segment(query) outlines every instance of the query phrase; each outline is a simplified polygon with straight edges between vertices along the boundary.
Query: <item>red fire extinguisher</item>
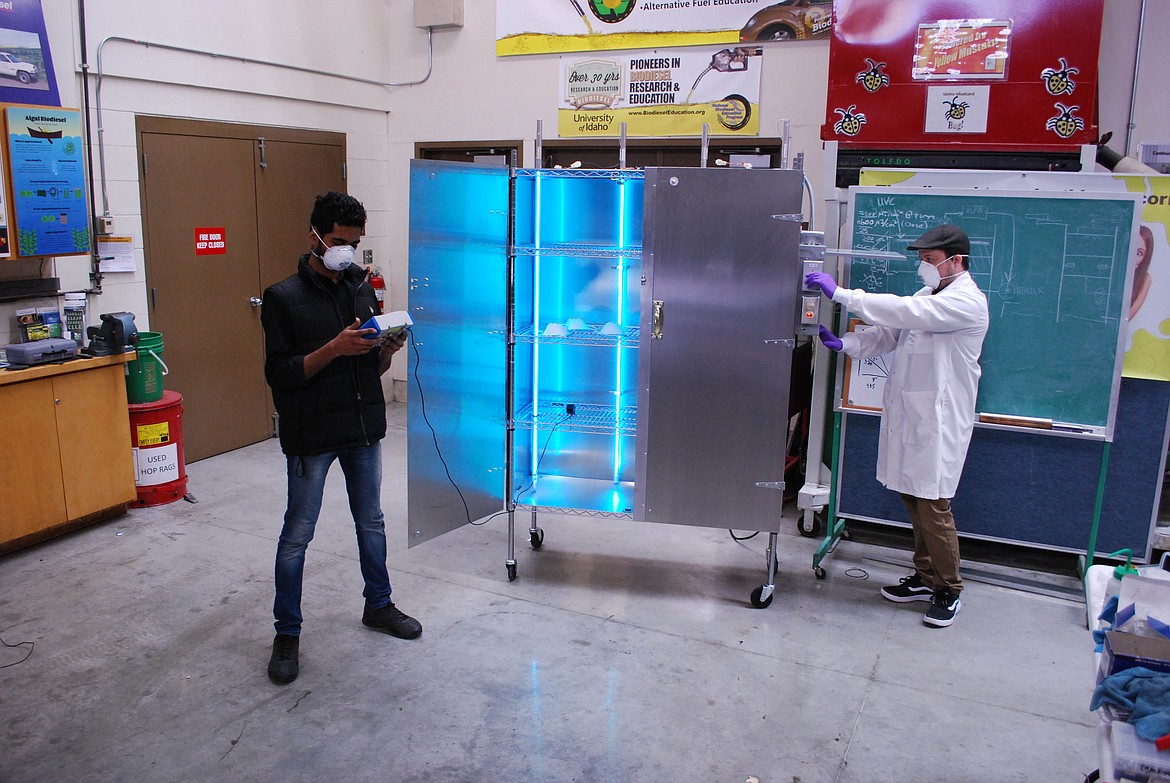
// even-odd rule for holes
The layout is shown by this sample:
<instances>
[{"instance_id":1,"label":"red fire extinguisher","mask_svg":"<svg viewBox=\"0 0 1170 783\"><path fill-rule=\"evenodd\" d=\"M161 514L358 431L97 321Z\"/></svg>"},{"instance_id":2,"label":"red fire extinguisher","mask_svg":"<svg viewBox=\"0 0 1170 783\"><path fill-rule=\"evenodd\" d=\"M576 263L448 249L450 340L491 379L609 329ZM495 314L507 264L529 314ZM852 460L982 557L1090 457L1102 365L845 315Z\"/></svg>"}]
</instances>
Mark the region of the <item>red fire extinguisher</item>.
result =
<instances>
[{"instance_id":1,"label":"red fire extinguisher","mask_svg":"<svg viewBox=\"0 0 1170 783\"><path fill-rule=\"evenodd\" d=\"M369 282L374 291L377 300L379 313L385 313L385 282L378 267L372 267Z\"/></svg>"}]
</instances>

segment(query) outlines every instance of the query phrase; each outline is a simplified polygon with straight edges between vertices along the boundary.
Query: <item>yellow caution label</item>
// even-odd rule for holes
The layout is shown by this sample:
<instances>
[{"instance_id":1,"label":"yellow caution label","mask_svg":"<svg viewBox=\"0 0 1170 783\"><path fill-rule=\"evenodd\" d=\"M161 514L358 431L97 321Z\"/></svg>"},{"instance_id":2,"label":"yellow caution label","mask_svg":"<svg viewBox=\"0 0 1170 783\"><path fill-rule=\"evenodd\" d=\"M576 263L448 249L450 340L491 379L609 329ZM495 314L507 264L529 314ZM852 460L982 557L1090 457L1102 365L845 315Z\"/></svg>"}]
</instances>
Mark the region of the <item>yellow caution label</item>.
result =
<instances>
[{"instance_id":1,"label":"yellow caution label","mask_svg":"<svg viewBox=\"0 0 1170 783\"><path fill-rule=\"evenodd\" d=\"M169 422L159 422L161 423L138 425L136 428L136 442L139 447L144 447L155 446L171 442L169 430Z\"/></svg>"}]
</instances>

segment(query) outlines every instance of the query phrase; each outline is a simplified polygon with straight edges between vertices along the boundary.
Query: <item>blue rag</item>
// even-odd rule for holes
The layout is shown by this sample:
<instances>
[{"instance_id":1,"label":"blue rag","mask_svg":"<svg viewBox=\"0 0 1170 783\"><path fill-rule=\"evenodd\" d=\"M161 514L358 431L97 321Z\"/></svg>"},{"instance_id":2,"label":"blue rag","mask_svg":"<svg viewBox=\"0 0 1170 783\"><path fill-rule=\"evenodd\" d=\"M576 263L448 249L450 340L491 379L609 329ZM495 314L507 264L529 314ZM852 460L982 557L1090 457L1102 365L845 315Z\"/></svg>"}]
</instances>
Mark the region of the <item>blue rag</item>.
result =
<instances>
[{"instance_id":1,"label":"blue rag","mask_svg":"<svg viewBox=\"0 0 1170 783\"><path fill-rule=\"evenodd\" d=\"M1110 597L1103 605L1097 619L1113 625L1116 617L1119 601L1119 597L1115 595Z\"/></svg>"},{"instance_id":2,"label":"blue rag","mask_svg":"<svg viewBox=\"0 0 1170 783\"><path fill-rule=\"evenodd\" d=\"M1132 711L1127 721L1134 725L1137 734L1145 739L1153 741L1170 733L1170 673L1155 672L1143 667L1134 667L1108 676L1095 688L1090 709L1095 710L1106 704L1118 709Z\"/></svg>"}]
</instances>

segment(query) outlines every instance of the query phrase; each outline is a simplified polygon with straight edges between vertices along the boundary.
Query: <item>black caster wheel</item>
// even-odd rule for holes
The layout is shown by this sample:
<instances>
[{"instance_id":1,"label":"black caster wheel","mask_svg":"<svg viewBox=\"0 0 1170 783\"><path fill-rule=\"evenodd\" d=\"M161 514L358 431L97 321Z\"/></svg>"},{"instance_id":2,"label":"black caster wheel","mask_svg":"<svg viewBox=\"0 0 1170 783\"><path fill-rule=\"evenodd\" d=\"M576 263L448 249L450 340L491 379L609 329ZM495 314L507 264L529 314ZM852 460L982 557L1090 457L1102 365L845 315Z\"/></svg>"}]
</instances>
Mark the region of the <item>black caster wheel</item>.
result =
<instances>
[{"instance_id":1,"label":"black caster wheel","mask_svg":"<svg viewBox=\"0 0 1170 783\"><path fill-rule=\"evenodd\" d=\"M811 522L807 520L807 515L801 515L797 522L797 529L799 534L804 537L820 537L824 528L823 521L823 514L819 512L815 512L812 516Z\"/></svg>"},{"instance_id":2,"label":"black caster wheel","mask_svg":"<svg viewBox=\"0 0 1170 783\"><path fill-rule=\"evenodd\" d=\"M530 544L533 549L540 549L543 543L544 537L544 530L539 528L534 531L530 531Z\"/></svg>"},{"instance_id":3,"label":"black caster wheel","mask_svg":"<svg viewBox=\"0 0 1170 783\"><path fill-rule=\"evenodd\" d=\"M506 566L507 570L508 579L510 582L516 580L517 576L517 565L513 563Z\"/></svg>"},{"instance_id":4,"label":"black caster wheel","mask_svg":"<svg viewBox=\"0 0 1170 783\"><path fill-rule=\"evenodd\" d=\"M762 598L764 588L761 585L753 590L750 598L752 606L756 608L766 608L771 604L775 593L770 593L766 598Z\"/></svg>"},{"instance_id":5,"label":"black caster wheel","mask_svg":"<svg viewBox=\"0 0 1170 783\"><path fill-rule=\"evenodd\" d=\"M826 571L823 567L819 566L814 566L813 568L816 579L821 580L826 579Z\"/></svg>"},{"instance_id":6,"label":"black caster wheel","mask_svg":"<svg viewBox=\"0 0 1170 783\"><path fill-rule=\"evenodd\" d=\"M1084 783L1097 783L1100 779L1100 770L1095 770L1088 774L1084 779Z\"/></svg>"}]
</instances>

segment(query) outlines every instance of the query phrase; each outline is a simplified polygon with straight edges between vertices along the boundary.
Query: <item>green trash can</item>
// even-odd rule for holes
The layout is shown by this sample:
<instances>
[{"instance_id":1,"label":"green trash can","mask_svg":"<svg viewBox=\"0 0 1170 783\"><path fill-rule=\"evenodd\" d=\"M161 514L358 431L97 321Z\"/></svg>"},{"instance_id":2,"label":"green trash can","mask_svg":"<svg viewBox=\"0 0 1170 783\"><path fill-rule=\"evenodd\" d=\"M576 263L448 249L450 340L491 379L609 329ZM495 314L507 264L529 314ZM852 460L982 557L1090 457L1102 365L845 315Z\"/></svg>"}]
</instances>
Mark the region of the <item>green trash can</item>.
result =
<instances>
[{"instance_id":1,"label":"green trash can","mask_svg":"<svg viewBox=\"0 0 1170 783\"><path fill-rule=\"evenodd\" d=\"M126 378L128 402L132 405L159 401L163 395L163 378L169 371L162 358L164 348L162 334L158 332L139 331L135 359L126 364L127 372Z\"/></svg>"}]
</instances>

